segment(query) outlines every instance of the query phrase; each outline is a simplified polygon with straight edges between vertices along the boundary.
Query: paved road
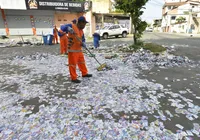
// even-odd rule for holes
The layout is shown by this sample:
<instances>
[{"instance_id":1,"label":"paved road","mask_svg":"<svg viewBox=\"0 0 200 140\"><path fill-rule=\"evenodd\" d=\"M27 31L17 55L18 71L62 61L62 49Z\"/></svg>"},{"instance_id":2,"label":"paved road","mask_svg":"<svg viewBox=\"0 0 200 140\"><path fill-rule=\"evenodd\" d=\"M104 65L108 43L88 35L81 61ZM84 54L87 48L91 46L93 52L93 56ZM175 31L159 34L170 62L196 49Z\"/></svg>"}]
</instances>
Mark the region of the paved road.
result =
<instances>
[{"instance_id":1,"label":"paved road","mask_svg":"<svg viewBox=\"0 0 200 140\"><path fill-rule=\"evenodd\" d=\"M144 74L140 77L146 78L150 81L154 81L156 83L160 83L166 88L175 93L186 90L188 94L182 95L186 98L193 100L193 103L199 106L200 104L199 99L195 98L200 96L200 74L199 67L193 67L195 68L187 67L173 67L166 69L161 69L157 67L154 67L153 69L141 72ZM182 35L163 33L144 33L142 40L146 42L151 42L170 47L171 46L173 46L175 50L174 55L185 56L189 58L191 60L195 62L193 63L199 64L200 60L200 37L191 37L188 35ZM173 120L165 122L166 127L174 132L176 132L177 128L172 125L177 123L181 124L186 128L192 128L194 122L200 124L200 120L199 118L195 121L189 121L185 117L185 115L179 115L181 116L174 117ZM112 42L123 43L121 44L126 43L132 44L132 38L130 35L129 37L125 39L119 38L121 39L117 39L115 38L109 39L110 43ZM161 100L163 101L165 105L162 105L163 108L168 109L171 111L175 108L171 108L169 103L165 104L166 103L165 99ZM196 136L195 139L199 139ZM104 43L106 42L108 41L104 41Z\"/></svg>"},{"instance_id":2,"label":"paved road","mask_svg":"<svg viewBox=\"0 0 200 140\"><path fill-rule=\"evenodd\" d=\"M4 101L0 104L0 108L3 114L7 111L3 108L14 109L9 105L14 104L20 111L21 105L25 108L21 110L28 110L26 106L32 108L31 113L27 113L27 117L32 114L38 113L39 116L52 118L56 114L51 114L51 116L45 116L44 112L38 112L42 109L41 105L49 106L47 105L56 106L60 103L58 99L63 100L60 98L71 99L77 99L76 94L77 89L69 82L69 75L55 74L51 77L51 73L39 74L35 68L36 73L32 75L29 70L34 68L34 62L29 69L23 69L23 67L19 65L11 65L10 63L16 55L23 56L36 54L35 52L52 54L58 56L59 46L54 46L24 47L1 48L0 55L1 60L0 73L1 78L0 85L2 94L0 99L6 98L11 99L8 103ZM160 95L164 94L164 96L159 98L159 109L164 111L168 110L175 116L170 120L163 121L166 128L175 133L178 131L174 124L181 124L184 128L184 130L191 130L193 127L193 123L200 124L199 113L199 100L200 94L199 90L200 86L200 76L199 67L183 66L185 67L178 67L164 68L155 67L150 70L144 70L137 76L142 79L147 79L152 82L162 84L167 91L158 91L157 94ZM200 39L183 36L169 34L153 33L145 33L142 39L148 42L155 42L162 45L174 46L175 50L174 54L184 56L186 56L197 64L199 63L200 59L199 51L200 53L199 40ZM101 46L105 48L111 48L115 49L116 46L132 43L132 37L130 36L127 38L115 38L101 41ZM149 116L149 122L155 121L156 116L163 115L155 111L152 115L141 112L133 112L133 114L127 114L123 112L118 112L118 117L116 114L112 114L112 108L106 110L115 120L119 120L123 116L129 116L134 115L143 116L141 115ZM186 116L189 111L196 113L197 117L196 119L192 116L193 120L189 120ZM47 87L43 94L38 93L35 95L40 95L39 97L34 95L33 89L36 92L40 92L41 87L36 85L42 85L42 87ZM48 70L53 69L54 59L50 59L47 63ZM6 127L6 129L14 128L17 132L17 137L22 129L13 126L11 127ZM106 116L105 114L98 114L97 118L104 120ZM14 118L4 118L5 122L9 121L11 125ZM87 100L86 104L90 103L92 99L88 98L82 98L83 102ZM55 68L63 73L67 72L64 67L60 68ZM14 100L19 97L13 94L19 94L21 99L16 101ZM4 130L4 126L0 124L0 132ZM55 57L55 59L63 60L65 58ZM28 119L24 119L28 123L32 121ZM33 98L27 99L26 94ZM145 94L146 90L142 89L143 94ZM44 70L42 66L37 69ZM58 120L54 120L54 122L59 124ZM197 140L198 139L195 135L193 138ZM47 57L42 55L41 59ZM82 89L87 91L87 87ZM126 89L120 89L117 91L123 90L128 90ZM37 122L38 118L33 119ZM26 61L27 65L30 62ZM8 116L13 115L8 113ZM63 63L59 64L63 66ZM11 81L17 79L17 81ZM98 108L100 106L94 106ZM62 106L62 101L60 105ZM30 63L32 63L31 59ZM44 122L45 126L46 122Z\"/></svg>"},{"instance_id":3,"label":"paved road","mask_svg":"<svg viewBox=\"0 0 200 140\"><path fill-rule=\"evenodd\" d=\"M173 68L164 69L154 68L150 71L144 71L145 77L150 80L155 80L155 81L164 85L164 87L168 87L170 84L170 89L175 93L179 93L179 91L184 90L188 90L188 94L182 95L185 97L193 100L193 103L199 106L200 104L199 100L196 99L196 96L200 96L200 76L198 75L200 71L199 67L195 68L183 67L171 67ZM156 33L146 33L143 38L145 41L157 43L163 45L170 46L174 46L174 47L176 51L172 53L176 54L174 55L186 56L190 59L198 63L200 62L200 38L196 37L181 36L179 35ZM175 117L171 122L168 122L167 127L176 130L176 129L171 127L170 124L175 124L179 122L182 124L184 124L186 128L188 127L192 127L192 122L194 121L187 121L184 116ZM200 124L200 120L199 118L195 121Z\"/></svg>"},{"instance_id":4,"label":"paved road","mask_svg":"<svg viewBox=\"0 0 200 140\"><path fill-rule=\"evenodd\" d=\"M199 42L200 44L200 37L191 37L187 35L186 36L173 34L161 33L146 33L143 38L145 40L150 42L154 42L162 45L173 46L175 47L176 51L175 53L178 55L184 55L194 60L200 60L200 47Z\"/></svg>"}]
</instances>

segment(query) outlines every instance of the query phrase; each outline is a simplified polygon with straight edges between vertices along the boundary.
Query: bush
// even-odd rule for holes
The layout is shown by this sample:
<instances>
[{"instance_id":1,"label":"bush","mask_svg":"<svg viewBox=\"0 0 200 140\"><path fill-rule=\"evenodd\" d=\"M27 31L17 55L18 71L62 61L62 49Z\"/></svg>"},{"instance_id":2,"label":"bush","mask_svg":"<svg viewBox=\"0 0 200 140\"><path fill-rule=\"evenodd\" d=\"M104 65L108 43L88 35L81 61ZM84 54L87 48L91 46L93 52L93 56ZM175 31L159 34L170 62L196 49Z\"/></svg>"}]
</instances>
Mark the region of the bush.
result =
<instances>
[{"instance_id":1,"label":"bush","mask_svg":"<svg viewBox=\"0 0 200 140\"><path fill-rule=\"evenodd\" d=\"M166 47L165 49L162 45L160 45L153 43L145 43L143 47L143 49L150 50L150 51L155 53L156 52L162 52L166 51Z\"/></svg>"},{"instance_id":2,"label":"bush","mask_svg":"<svg viewBox=\"0 0 200 140\"><path fill-rule=\"evenodd\" d=\"M162 52L166 51L166 47L165 49L162 45L160 45L153 43L145 43L142 41L138 41L138 42L135 46L135 44L129 46L129 49L132 50L136 51L137 50L142 48L146 50L149 50L154 53L161 52Z\"/></svg>"}]
</instances>

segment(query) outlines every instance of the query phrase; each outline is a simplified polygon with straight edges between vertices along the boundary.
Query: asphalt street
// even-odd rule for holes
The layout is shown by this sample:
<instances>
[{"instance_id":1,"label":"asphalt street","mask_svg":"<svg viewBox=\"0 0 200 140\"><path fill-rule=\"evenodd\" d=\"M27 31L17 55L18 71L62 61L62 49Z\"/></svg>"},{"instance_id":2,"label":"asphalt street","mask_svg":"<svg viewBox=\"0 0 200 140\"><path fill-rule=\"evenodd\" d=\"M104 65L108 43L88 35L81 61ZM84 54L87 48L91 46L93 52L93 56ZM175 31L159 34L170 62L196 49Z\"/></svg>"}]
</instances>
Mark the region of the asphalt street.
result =
<instances>
[{"instance_id":1,"label":"asphalt street","mask_svg":"<svg viewBox=\"0 0 200 140\"><path fill-rule=\"evenodd\" d=\"M146 78L150 81L154 81L156 83L161 83L165 87L176 93L178 93L183 90L188 90L189 94L183 95L187 98L189 98L193 100L195 104L199 105L200 104L198 99L196 99L196 96L200 96L200 83L199 66L198 68L184 67L173 67L165 69L154 67L153 69L145 71L145 69L142 73L141 77ZM151 42L170 47L173 47L175 50L172 54L180 56L185 56L189 58L191 60L195 62L193 63L199 64L200 60L200 38L198 37L192 37L189 35L167 34L169 33L158 33L146 32L148 33L144 33L142 40L146 42ZM176 132L176 128L171 126L173 125L171 124L181 123L184 127L189 128L193 127L192 122L186 120L188 119L183 115L181 115L176 117L172 120L171 121L165 122L167 128ZM127 38L119 41L119 40L114 38L110 39L112 41L120 44L121 43L130 43L131 45L132 37L130 36ZM162 107L170 109L170 104L165 104L165 99L163 99L164 104ZM195 122L199 123L200 125L200 120L199 117ZM197 137L194 139L198 139Z\"/></svg>"},{"instance_id":2,"label":"asphalt street","mask_svg":"<svg viewBox=\"0 0 200 140\"><path fill-rule=\"evenodd\" d=\"M149 70L142 70L138 76L138 77L142 79L146 79L154 83L158 83L162 84L167 91L164 91L165 97L159 99L160 105L159 109L165 110L169 110L175 116L170 120L163 121L165 128L170 130L174 133L177 133L177 128L174 124L181 124L185 130L189 130L193 128L193 123L200 124L200 118L198 117L195 119L188 120L186 116L186 108L187 102L192 111L194 105L198 108L200 104L199 100L200 96L200 74L199 70L200 56L200 38L196 37L185 36L173 34L161 33L145 33L142 39L146 42L151 42L174 48L176 50L172 53L175 55L188 57L195 65L195 67L191 66L173 67L165 68L155 67ZM30 85L34 85L41 84L45 86L47 82L49 87L43 92L48 93L47 100L40 101L40 97L36 96L27 100L22 98L14 102L13 106L21 104L24 107L29 106L33 106L31 113L27 113L26 116L27 117L39 112L41 105L47 106L53 103L48 101L55 97L59 98L72 99L76 100L75 93L76 95L77 89L69 81L69 75L64 75L58 74L53 76L48 76L48 74L44 74L39 77L36 73L30 80ZM59 45L54 45L52 46L45 46L23 47L16 47L0 48L0 74L2 78L5 75L11 75L6 77L9 79L18 75L30 75L30 69L23 69L23 67L19 65L20 66L9 64L17 56L28 56L36 54L46 53L54 55L59 56ZM122 46L128 44L132 44L132 36L128 36L127 38L113 38L101 41L101 47L105 49L114 49L118 46ZM11 92L14 94L20 94L20 85L7 83L6 78L0 80L0 86L1 92ZM181 102L176 103L184 106L179 108L177 108L171 104L176 104L171 100L170 104L169 100L172 96L176 96L175 98ZM127 115L134 115L132 114L127 114L123 112L118 112L119 116L114 115L108 110L109 113L113 115L116 120L120 120L120 116ZM155 116L159 116L157 112L149 116L149 121L156 121ZM144 113L135 112L134 116L135 115L141 116L144 115L148 116L148 114ZM103 120L104 120L104 116L100 115L96 117ZM192 137L193 139L198 140L199 138L194 134ZM142 88L142 92L148 92L148 90ZM2 108L6 106L4 103L2 106L0 102L0 107ZM92 42L88 42L88 46L92 46ZM192 100L192 105L188 103L188 100ZM4 129L0 127L0 133ZM199 112L198 110L196 116L199 116ZM1 100L3 100L3 95L1 95ZM176 94L167 94L171 92ZM54 89L49 88L54 87ZM63 90L59 90L63 88Z\"/></svg>"},{"instance_id":3,"label":"asphalt street","mask_svg":"<svg viewBox=\"0 0 200 140\"><path fill-rule=\"evenodd\" d=\"M166 87L170 87L171 91L178 93L182 90L189 90L187 91L191 94L185 94L184 96L188 98L193 99L194 103L198 105L200 104L199 100L196 99L196 96L200 96L200 84L199 67L197 68L185 67L171 67L173 68L164 69L154 68L150 71L144 71L144 77L145 77L150 80L154 80L156 82L160 83ZM200 63L200 46L199 44L200 38L196 37L184 36L170 34L152 33L148 33L144 35L143 39L148 42L150 42L157 43L161 45L172 46L175 48L175 52L173 52L173 54L181 56L185 56L192 60L196 63ZM177 129L170 126L172 125L169 124L174 124L179 122L183 122L185 123L181 123L186 127L192 127L192 123L187 121L185 117L183 116L178 116L171 121L166 123L166 126L170 129L175 131ZM200 124L200 120L199 117L196 121ZM169 108L168 103L165 108ZM164 99L163 102L165 102Z\"/></svg>"}]
</instances>

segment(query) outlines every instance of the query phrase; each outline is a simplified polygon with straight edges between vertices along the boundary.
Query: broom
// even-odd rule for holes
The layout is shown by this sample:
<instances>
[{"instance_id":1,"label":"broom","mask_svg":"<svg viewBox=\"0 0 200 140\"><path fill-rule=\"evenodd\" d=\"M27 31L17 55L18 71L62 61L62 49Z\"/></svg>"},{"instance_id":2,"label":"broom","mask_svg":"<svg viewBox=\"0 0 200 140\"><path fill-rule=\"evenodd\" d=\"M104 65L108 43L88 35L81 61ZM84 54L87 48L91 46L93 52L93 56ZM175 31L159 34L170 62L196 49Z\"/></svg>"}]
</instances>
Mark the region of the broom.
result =
<instances>
[{"instance_id":1,"label":"broom","mask_svg":"<svg viewBox=\"0 0 200 140\"><path fill-rule=\"evenodd\" d=\"M93 55L93 57L100 66L96 69L99 71L101 71L108 68L107 64L105 63L101 64L97 59L94 54L92 54L90 50L86 47L84 48L89 52L92 57ZM74 34L76 38L76 39L82 43L83 42L79 39L81 38L77 38L79 37L75 34Z\"/></svg>"}]
</instances>

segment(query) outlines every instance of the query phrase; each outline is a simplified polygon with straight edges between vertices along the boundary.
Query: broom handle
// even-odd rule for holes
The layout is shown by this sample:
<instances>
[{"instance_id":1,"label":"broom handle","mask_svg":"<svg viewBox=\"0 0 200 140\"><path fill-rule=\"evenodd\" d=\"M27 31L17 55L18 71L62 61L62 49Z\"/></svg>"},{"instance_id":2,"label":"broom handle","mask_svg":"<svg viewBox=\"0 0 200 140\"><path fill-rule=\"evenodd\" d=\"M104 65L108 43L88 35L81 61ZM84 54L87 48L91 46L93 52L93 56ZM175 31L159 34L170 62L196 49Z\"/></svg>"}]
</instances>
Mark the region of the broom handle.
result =
<instances>
[{"instance_id":1,"label":"broom handle","mask_svg":"<svg viewBox=\"0 0 200 140\"><path fill-rule=\"evenodd\" d=\"M84 48L92 55L93 55L90 50L86 47ZM103 65L96 59L95 55L93 58L97 61L99 65ZM78 38L76 34L74 34L78 41L80 41L82 44L82 41Z\"/></svg>"},{"instance_id":2,"label":"broom handle","mask_svg":"<svg viewBox=\"0 0 200 140\"><path fill-rule=\"evenodd\" d=\"M94 55L93 58L97 61L99 65L102 65L97 59ZM90 50L86 47L84 48L92 55L93 55Z\"/></svg>"}]
</instances>

